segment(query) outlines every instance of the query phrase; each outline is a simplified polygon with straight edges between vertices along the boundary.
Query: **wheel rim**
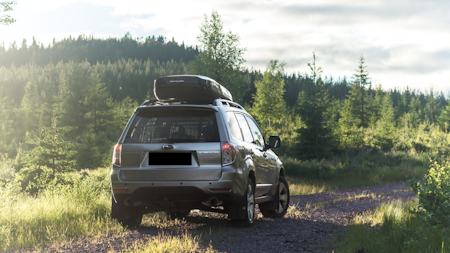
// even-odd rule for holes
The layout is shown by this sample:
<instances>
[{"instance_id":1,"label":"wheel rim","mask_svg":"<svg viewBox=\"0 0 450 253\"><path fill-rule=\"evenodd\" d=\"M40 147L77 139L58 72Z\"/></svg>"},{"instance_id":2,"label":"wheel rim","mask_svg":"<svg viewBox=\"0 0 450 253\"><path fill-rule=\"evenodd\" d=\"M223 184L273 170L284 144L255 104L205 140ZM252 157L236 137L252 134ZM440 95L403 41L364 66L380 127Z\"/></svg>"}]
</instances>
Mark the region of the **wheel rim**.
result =
<instances>
[{"instance_id":1,"label":"wheel rim","mask_svg":"<svg viewBox=\"0 0 450 253\"><path fill-rule=\"evenodd\" d=\"M279 196L278 197L279 201L278 206L276 210L277 213L281 213L286 209L288 202L288 193L286 185L284 183L280 182L279 186L279 190L278 192Z\"/></svg>"},{"instance_id":2,"label":"wheel rim","mask_svg":"<svg viewBox=\"0 0 450 253\"><path fill-rule=\"evenodd\" d=\"M248 219L250 223L253 223L254 217L254 204L255 206L254 199L253 188L251 184L248 184L247 195L247 209Z\"/></svg>"}]
</instances>

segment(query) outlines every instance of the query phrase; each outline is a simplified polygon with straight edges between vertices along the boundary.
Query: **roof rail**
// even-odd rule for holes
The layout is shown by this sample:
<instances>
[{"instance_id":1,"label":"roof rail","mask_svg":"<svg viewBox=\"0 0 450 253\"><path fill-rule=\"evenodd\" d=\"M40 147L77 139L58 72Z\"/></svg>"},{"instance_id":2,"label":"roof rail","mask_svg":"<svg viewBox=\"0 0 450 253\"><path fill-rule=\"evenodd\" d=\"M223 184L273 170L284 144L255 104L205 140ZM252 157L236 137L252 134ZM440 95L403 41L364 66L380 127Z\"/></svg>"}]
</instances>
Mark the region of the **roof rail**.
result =
<instances>
[{"instance_id":1,"label":"roof rail","mask_svg":"<svg viewBox=\"0 0 450 253\"><path fill-rule=\"evenodd\" d=\"M226 99L222 99L218 98L220 99L215 99L212 103L212 105L217 106L224 106L233 107L246 111L242 106L232 101ZM139 106L145 106L160 105L179 104L183 104L183 102L177 101L172 101L171 103L165 102L160 101L155 98L150 98L152 99L146 100ZM208 103L203 103L206 104L210 104Z\"/></svg>"},{"instance_id":2,"label":"roof rail","mask_svg":"<svg viewBox=\"0 0 450 253\"><path fill-rule=\"evenodd\" d=\"M229 100L223 99L215 99L212 104L216 106L226 106L238 108L242 110L246 111L242 106L236 103Z\"/></svg>"},{"instance_id":3,"label":"roof rail","mask_svg":"<svg viewBox=\"0 0 450 253\"><path fill-rule=\"evenodd\" d=\"M157 98L152 98L148 100L146 100L140 105L142 106L157 105L164 105L165 103L156 99Z\"/></svg>"}]
</instances>

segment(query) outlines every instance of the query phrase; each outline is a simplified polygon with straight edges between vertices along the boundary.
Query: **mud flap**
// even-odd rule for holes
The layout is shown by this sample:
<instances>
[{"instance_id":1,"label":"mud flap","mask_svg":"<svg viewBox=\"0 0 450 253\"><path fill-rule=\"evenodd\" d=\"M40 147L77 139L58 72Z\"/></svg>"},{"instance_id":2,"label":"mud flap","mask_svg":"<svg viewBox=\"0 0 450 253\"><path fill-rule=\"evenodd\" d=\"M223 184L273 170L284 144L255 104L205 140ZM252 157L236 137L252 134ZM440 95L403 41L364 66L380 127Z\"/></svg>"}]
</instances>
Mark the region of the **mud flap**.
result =
<instances>
[{"instance_id":1,"label":"mud flap","mask_svg":"<svg viewBox=\"0 0 450 253\"><path fill-rule=\"evenodd\" d=\"M228 205L226 208L226 210L228 214L228 219L236 220L241 219L245 219L247 218L246 207L246 203L245 196L242 196L241 200L238 202L241 204L236 204Z\"/></svg>"},{"instance_id":2,"label":"mud flap","mask_svg":"<svg viewBox=\"0 0 450 253\"><path fill-rule=\"evenodd\" d=\"M274 209L272 210L277 210L279 207L280 200L279 196L280 198L279 194L280 188L280 183L278 183L276 190L276 191L273 203L274 205Z\"/></svg>"},{"instance_id":3,"label":"mud flap","mask_svg":"<svg viewBox=\"0 0 450 253\"><path fill-rule=\"evenodd\" d=\"M132 219L133 209L133 208L125 206L115 202L114 198L112 198L111 214L111 218L114 219Z\"/></svg>"},{"instance_id":4,"label":"mud flap","mask_svg":"<svg viewBox=\"0 0 450 253\"><path fill-rule=\"evenodd\" d=\"M245 219L247 218L247 214L244 206L233 205L228 208L227 207L228 219L234 220L237 219Z\"/></svg>"},{"instance_id":5,"label":"mud flap","mask_svg":"<svg viewBox=\"0 0 450 253\"><path fill-rule=\"evenodd\" d=\"M279 183L276 188L275 196L274 197L272 201L265 202L258 205L261 211L262 210L276 210L278 208L279 202Z\"/></svg>"}]
</instances>

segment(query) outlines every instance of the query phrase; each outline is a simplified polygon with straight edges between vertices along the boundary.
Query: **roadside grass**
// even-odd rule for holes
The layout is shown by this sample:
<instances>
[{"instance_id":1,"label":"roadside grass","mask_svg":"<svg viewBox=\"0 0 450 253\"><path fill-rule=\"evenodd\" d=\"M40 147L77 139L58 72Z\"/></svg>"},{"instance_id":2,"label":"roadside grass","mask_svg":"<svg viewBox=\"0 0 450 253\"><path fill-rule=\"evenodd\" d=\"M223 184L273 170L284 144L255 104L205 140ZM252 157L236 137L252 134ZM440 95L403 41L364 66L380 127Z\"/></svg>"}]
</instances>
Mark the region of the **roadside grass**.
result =
<instances>
[{"instance_id":1,"label":"roadside grass","mask_svg":"<svg viewBox=\"0 0 450 253\"><path fill-rule=\"evenodd\" d=\"M332 190L364 186L379 185L421 178L425 174L430 163L428 154L418 153L411 151L390 152L382 153L375 149L353 149L339 156L336 156L331 159L303 161L292 158L281 158L285 168L291 195L301 195L318 193Z\"/></svg>"},{"instance_id":2,"label":"roadside grass","mask_svg":"<svg viewBox=\"0 0 450 253\"><path fill-rule=\"evenodd\" d=\"M339 236L335 236L336 252L355 252L364 248L365 252L434 252L438 253L446 252L450 252L450 237L449 230L441 230L425 222L409 210L417 206L417 202L413 201L405 202L396 201L383 204L373 212L367 212L355 217L352 222L348 227L348 231L343 241Z\"/></svg>"},{"instance_id":3,"label":"roadside grass","mask_svg":"<svg viewBox=\"0 0 450 253\"><path fill-rule=\"evenodd\" d=\"M204 252L208 253L213 252L212 245L206 249L201 249L200 240L200 236L193 236L186 232L185 234L178 236L173 236L169 234L162 233L146 242L138 241L134 242L131 246L125 246L122 252L131 253L155 253L178 252L182 253L195 252Z\"/></svg>"},{"instance_id":4,"label":"roadside grass","mask_svg":"<svg viewBox=\"0 0 450 253\"><path fill-rule=\"evenodd\" d=\"M12 180L5 180L4 176L0 182L0 251L33 247L38 251L45 251L50 248L56 250L79 244L80 236L88 241L96 241L112 234L119 235L125 232L121 225L110 218L111 199L109 181L109 169L103 168L95 170L85 170L64 175L64 185L55 181L48 184L45 189L40 191L35 197L22 192L20 185ZM136 242L130 247L125 247L124 252L213 252L212 245L208 245L201 241L202 234L193 235L187 233L183 235L172 235L162 233L146 242ZM145 215L143 221L143 225L166 229L176 226L182 226L187 223L184 219L171 220L162 212Z\"/></svg>"},{"instance_id":5,"label":"roadside grass","mask_svg":"<svg viewBox=\"0 0 450 253\"><path fill-rule=\"evenodd\" d=\"M19 191L19 186L12 181L6 184L0 185L0 251L30 247L54 241L59 241L82 235L91 235L116 232L123 230L118 223L110 219L110 204L111 199L109 191L108 172L107 168L93 171L84 171L70 174L71 183L67 185L51 184L37 196L30 196Z\"/></svg>"}]
</instances>

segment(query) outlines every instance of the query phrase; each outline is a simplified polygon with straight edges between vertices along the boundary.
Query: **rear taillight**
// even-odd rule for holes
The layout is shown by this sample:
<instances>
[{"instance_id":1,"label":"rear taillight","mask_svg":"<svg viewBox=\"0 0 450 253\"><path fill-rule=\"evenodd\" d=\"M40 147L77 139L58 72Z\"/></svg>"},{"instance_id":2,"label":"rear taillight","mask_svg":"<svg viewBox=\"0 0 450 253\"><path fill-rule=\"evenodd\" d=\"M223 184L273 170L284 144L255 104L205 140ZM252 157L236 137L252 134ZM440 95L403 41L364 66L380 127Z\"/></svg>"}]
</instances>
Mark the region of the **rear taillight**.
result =
<instances>
[{"instance_id":1,"label":"rear taillight","mask_svg":"<svg viewBox=\"0 0 450 253\"><path fill-rule=\"evenodd\" d=\"M223 142L221 143L222 157L222 166L225 166L231 164L235 161L236 155L236 151L235 147L227 142Z\"/></svg>"},{"instance_id":2,"label":"rear taillight","mask_svg":"<svg viewBox=\"0 0 450 253\"><path fill-rule=\"evenodd\" d=\"M113 156L112 161L113 165L118 166L120 167L121 165L121 147L122 145L120 144L116 144L114 148Z\"/></svg>"}]
</instances>

